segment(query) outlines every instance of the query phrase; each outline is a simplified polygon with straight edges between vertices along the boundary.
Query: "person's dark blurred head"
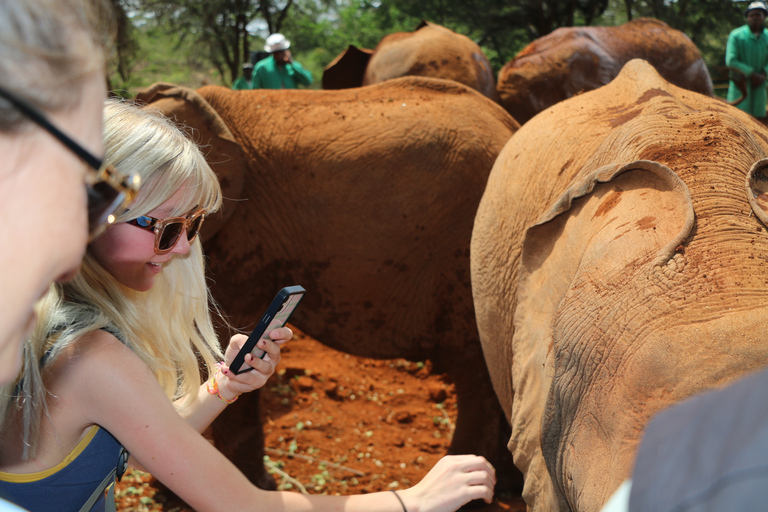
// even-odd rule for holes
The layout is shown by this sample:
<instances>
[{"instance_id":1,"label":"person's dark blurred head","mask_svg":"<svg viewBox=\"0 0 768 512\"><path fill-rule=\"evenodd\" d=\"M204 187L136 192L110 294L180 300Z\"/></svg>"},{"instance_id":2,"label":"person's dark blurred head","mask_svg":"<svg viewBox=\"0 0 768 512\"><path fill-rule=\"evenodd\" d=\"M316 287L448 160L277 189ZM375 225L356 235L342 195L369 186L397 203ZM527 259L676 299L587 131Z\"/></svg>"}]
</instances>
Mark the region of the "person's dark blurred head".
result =
<instances>
[{"instance_id":1,"label":"person's dark blurred head","mask_svg":"<svg viewBox=\"0 0 768 512\"><path fill-rule=\"evenodd\" d=\"M752 32L757 33L763 30L765 23L766 16L768 16L768 7L763 1L755 1L750 3L745 12L745 16L747 19L747 24Z\"/></svg>"},{"instance_id":2,"label":"person's dark blurred head","mask_svg":"<svg viewBox=\"0 0 768 512\"><path fill-rule=\"evenodd\" d=\"M248 62L247 62L243 64L243 74L246 79L250 80L252 76L253 67L254 67L252 63Z\"/></svg>"}]
</instances>

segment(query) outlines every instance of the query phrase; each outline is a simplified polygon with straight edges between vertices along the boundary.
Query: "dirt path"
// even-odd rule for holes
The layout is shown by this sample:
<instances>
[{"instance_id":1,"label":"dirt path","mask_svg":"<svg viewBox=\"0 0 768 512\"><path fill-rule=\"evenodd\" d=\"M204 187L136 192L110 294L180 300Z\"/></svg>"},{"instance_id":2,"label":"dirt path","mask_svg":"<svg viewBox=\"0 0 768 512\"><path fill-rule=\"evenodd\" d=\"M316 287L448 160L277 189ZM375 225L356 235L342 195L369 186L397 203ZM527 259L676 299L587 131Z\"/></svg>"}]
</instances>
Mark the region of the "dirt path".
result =
<instances>
[{"instance_id":1,"label":"dirt path","mask_svg":"<svg viewBox=\"0 0 768 512\"><path fill-rule=\"evenodd\" d=\"M278 373L270 380L262 394L268 462L281 489L298 491L303 487L308 493L349 494L403 488L415 484L447 450L456 417L456 404L453 386L444 376L431 374L430 365L402 360L374 360L352 356L331 350L296 329L297 337L284 346ZM193 510L159 487L150 475L131 471L118 485L118 510L184 512ZM495 504L475 510L483 512L524 511L525 507L518 496L498 496Z\"/></svg>"}]
</instances>

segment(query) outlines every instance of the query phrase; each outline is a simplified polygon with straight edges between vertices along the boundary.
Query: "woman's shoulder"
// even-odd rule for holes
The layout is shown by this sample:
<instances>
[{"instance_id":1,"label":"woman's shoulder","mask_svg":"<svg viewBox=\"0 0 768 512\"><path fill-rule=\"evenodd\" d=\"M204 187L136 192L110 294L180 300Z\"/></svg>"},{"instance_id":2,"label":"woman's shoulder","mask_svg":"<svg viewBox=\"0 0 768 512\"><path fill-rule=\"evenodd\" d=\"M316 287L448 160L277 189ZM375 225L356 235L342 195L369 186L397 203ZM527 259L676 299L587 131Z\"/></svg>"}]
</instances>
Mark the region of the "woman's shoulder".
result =
<instances>
[{"instance_id":1,"label":"woman's shoulder","mask_svg":"<svg viewBox=\"0 0 768 512\"><path fill-rule=\"evenodd\" d=\"M127 346L112 333L102 329L96 329L81 335L60 349L54 360L45 369L45 379L52 388L64 386L72 389L79 394L86 394L95 387L106 385L115 381L132 380L132 378L145 378L149 369L139 357Z\"/></svg>"},{"instance_id":2,"label":"woman's shoulder","mask_svg":"<svg viewBox=\"0 0 768 512\"><path fill-rule=\"evenodd\" d=\"M94 329L79 336L65 345L57 348L57 353L55 358L51 365L52 368L64 364L68 366L73 365L90 364L95 360L104 357L108 357L115 351L129 350L124 343L119 340L116 335L104 329Z\"/></svg>"}]
</instances>

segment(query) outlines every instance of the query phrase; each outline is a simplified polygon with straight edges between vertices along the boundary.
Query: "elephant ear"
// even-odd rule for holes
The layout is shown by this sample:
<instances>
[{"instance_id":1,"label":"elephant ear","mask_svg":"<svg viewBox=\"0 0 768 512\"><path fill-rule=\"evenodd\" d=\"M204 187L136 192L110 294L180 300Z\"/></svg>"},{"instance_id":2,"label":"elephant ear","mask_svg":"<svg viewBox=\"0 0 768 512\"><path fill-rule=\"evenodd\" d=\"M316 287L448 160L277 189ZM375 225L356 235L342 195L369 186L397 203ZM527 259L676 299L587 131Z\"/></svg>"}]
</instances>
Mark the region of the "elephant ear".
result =
<instances>
[{"instance_id":1,"label":"elephant ear","mask_svg":"<svg viewBox=\"0 0 768 512\"><path fill-rule=\"evenodd\" d=\"M369 61L374 51L370 49L358 48L353 45L349 45L347 49L331 61L324 69L322 79L322 88L327 90L353 88L362 86L364 75Z\"/></svg>"},{"instance_id":2,"label":"elephant ear","mask_svg":"<svg viewBox=\"0 0 768 512\"><path fill-rule=\"evenodd\" d=\"M555 376L557 353L569 342L557 338L555 326L568 293L579 293L575 288L587 282L609 287L639 270L665 265L688 236L694 224L694 213L688 188L669 167L650 161L637 161L624 165L618 164L602 167L572 185L524 235L513 337L515 396L511 420L513 431L522 433L515 443L515 464L526 474L536 475L526 487L524 496L551 496L556 502L544 504L544 508L567 509L567 505L549 475L556 475L552 464L560 455L553 453L551 433L558 428L552 426L550 395Z\"/></svg>"},{"instance_id":3,"label":"elephant ear","mask_svg":"<svg viewBox=\"0 0 768 512\"><path fill-rule=\"evenodd\" d=\"M428 21L424 19L422 19L418 25L414 30L414 32L417 31L422 28L430 26L433 26L433 24Z\"/></svg>"},{"instance_id":4,"label":"elephant ear","mask_svg":"<svg viewBox=\"0 0 768 512\"><path fill-rule=\"evenodd\" d=\"M167 83L157 83L137 94L136 101L144 108L160 112L173 121L183 130L200 146L210 166L218 176L224 200L222 207L218 212L208 217L203 227L201 236L207 241L212 238L233 214L242 197L245 168L245 156L240 145L227 125L206 99L192 89Z\"/></svg>"}]
</instances>

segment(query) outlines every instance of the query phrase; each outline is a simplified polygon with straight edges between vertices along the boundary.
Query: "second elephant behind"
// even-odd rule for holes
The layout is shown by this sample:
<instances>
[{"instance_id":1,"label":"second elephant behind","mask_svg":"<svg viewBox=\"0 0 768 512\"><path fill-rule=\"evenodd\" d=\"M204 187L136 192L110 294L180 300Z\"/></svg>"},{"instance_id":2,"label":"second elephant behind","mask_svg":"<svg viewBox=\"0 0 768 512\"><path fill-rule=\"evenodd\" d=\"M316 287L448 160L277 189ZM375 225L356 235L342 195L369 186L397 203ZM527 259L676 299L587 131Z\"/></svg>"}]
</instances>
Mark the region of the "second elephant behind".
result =
<instances>
[{"instance_id":1,"label":"second elephant behind","mask_svg":"<svg viewBox=\"0 0 768 512\"><path fill-rule=\"evenodd\" d=\"M497 86L501 103L521 125L543 110L563 100L607 84L616 77L626 62L636 58L643 59L653 65L662 77L675 85L710 96L714 93L710 75L698 49L686 35L662 22L651 18L641 18L616 27L563 27L530 43L499 71Z\"/></svg>"},{"instance_id":2,"label":"second elephant behind","mask_svg":"<svg viewBox=\"0 0 768 512\"><path fill-rule=\"evenodd\" d=\"M491 65L481 48L469 38L440 25L424 21L412 32L396 32L383 37L374 50L360 49L351 45L331 62L324 70L322 82L324 89L340 89L369 85L404 76L420 76L452 80L474 89L495 101L499 101Z\"/></svg>"}]
</instances>

